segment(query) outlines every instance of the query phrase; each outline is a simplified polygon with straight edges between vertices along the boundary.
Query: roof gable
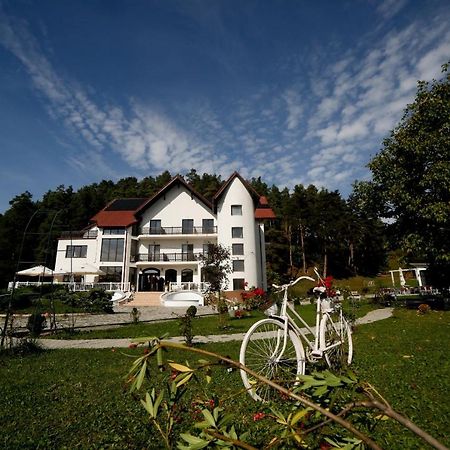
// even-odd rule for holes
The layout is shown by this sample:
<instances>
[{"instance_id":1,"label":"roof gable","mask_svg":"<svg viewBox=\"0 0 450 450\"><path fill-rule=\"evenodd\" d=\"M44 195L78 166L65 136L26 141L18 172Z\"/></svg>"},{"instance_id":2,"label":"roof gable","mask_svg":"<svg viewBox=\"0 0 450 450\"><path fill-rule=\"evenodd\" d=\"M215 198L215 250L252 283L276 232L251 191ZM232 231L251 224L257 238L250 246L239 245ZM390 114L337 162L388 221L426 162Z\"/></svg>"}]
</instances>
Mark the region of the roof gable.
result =
<instances>
[{"instance_id":1,"label":"roof gable","mask_svg":"<svg viewBox=\"0 0 450 450\"><path fill-rule=\"evenodd\" d=\"M262 219L275 219L276 217L273 211L270 207L268 203L267 198L259 195L256 191L238 172L234 172L219 190L215 195L213 199L214 211L217 212L217 206L221 198L224 194L233 181L237 178L243 185L246 188L253 200L255 208L255 219L261 220Z\"/></svg>"},{"instance_id":2,"label":"roof gable","mask_svg":"<svg viewBox=\"0 0 450 450\"><path fill-rule=\"evenodd\" d=\"M192 196L196 197L207 209L212 210L212 204L202 195L195 190L194 190L192 186L187 183L181 175L177 175L167 184L159 191L152 197L139 207L136 213L140 215L148 208L167 193L167 192L175 187L180 185L186 188L190 192Z\"/></svg>"}]
</instances>

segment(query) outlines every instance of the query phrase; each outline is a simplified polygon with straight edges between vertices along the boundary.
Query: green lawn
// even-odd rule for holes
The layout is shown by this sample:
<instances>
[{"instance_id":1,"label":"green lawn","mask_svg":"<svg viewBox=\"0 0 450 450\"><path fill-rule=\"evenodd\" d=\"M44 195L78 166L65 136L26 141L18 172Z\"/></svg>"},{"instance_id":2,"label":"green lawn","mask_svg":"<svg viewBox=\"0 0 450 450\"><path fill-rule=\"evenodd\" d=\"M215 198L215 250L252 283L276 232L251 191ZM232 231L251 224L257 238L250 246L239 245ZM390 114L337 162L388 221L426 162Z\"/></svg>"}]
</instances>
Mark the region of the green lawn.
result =
<instances>
[{"instance_id":1,"label":"green lawn","mask_svg":"<svg viewBox=\"0 0 450 450\"><path fill-rule=\"evenodd\" d=\"M180 336L180 330L178 321L174 319L151 323L138 322L137 324L130 324L111 328L86 331L80 331L73 333L65 332L61 332L56 335L50 335L45 337L60 339L102 339L125 338L133 338L145 336L162 336L165 332L172 336ZM244 333L249 329L251 325L265 316L262 312L256 311L252 311L249 315L241 318L232 318L228 319L226 328L219 328L217 315L194 318L193 323L194 335L208 335L227 334ZM296 304L296 309L308 324L315 325L315 316L316 306L311 304L303 305ZM352 307L348 304L343 305L345 309L354 313L356 317L361 317L377 306L362 301L357 308Z\"/></svg>"},{"instance_id":2,"label":"green lawn","mask_svg":"<svg viewBox=\"0 0 450 450\"><path fill-rule=\"evenodd\" d=\"M145 422L144 409L124 390L124 379L132 360L124 354L142 354L139 350L116 351L106 350L59 350L23 357L13 357L0 354L0 430L0 448L14 449L37 448L105 448L162 449L159 439ZM450 386L450 368L448 360L450 312L435 312L419 317L416 312L398 309L393 318L358 327L354 335L355 351L354 368L360 378L365 379L375 386L393 406L413 419L417 424L448 445L447 421L450 413L447 397ZM261 409L261 405L251 401L245 393L233 394L241 388L239 374L218 368L214 374L212 385L202 396L213 396L215 392L223 398L225 406L231 408L236 424L250 430L256 443L270 432L266 422L253 423L252 414ZM387 420L376 430L375 435L382 447L392 449L428 448L409 433ZM237 359L240 342L202 346ZM184 352L171 352L168 356L182 363L189 355ZM155 372L154 382L158 383L167 374ZM189 416L193 411L183 411ZM206 388L200 385L199 392Z\"/></svg>"}]
</instances>

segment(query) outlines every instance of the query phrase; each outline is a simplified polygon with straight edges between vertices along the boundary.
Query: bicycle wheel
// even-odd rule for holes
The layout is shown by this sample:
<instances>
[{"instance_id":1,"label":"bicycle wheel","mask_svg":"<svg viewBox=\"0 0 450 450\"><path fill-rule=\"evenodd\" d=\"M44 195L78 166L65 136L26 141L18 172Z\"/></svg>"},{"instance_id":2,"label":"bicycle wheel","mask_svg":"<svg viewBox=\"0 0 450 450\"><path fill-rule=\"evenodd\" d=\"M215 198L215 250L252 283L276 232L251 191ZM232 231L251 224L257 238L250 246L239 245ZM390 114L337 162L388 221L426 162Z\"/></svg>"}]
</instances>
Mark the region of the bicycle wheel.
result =
<instances>
[{"instance_id":1,"label":"bicycle wheel","mask_svg":"<svg viewBox=\"0 0 450 450\"><path fill-rule=\"evenodd\" d=\"M350 327L344 317L338 316L334 319L331 315L325 314L322 319L320 325L320 339L321 347L324 351L324 357L328 365L332 369L338 369L346 366L351 363L353 354L353 347Z\"/></svg>"},{"instance_id":2,"label":"bicycle wheel","mask_svg":"<svg viewBox=\"0 0 450 450\"><path fill-rule=\"evenodd\" d=\"M283 347L284 335L284 323L278 320L269 318L255 323L247 332L242 343L240 351L240 363L257 373L283 386L288 388L296 383L296 376L305 372L305 354L301 341L292 329L288 331L286 347L282 355L280 353ZM241 370L241 377L244 385L251 397L255 400L264 402L280 398L280 393L273 388L263 383L258 382L256 378Z\"/></svg>"}]
</instances>

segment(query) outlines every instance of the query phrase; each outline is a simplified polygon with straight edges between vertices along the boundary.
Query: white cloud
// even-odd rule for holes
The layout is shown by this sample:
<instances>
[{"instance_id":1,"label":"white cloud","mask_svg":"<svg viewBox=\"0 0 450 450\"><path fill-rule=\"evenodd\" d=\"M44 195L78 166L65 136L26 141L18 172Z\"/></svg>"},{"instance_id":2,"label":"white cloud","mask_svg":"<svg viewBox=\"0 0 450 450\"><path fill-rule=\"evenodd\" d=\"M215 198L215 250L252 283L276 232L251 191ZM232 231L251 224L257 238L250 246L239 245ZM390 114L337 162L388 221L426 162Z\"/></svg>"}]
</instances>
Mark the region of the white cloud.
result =
<instances>
[{"instance_id":1,"label":"white cloud","mask_svg":"<svg viewBox=\"0 0 450 450\"><path fill-rule=\"evenodd\" d=\"M406 4L408 0L384 0L378 4L376 9L379 14L385 19L389 19L396 15Z\"/></svg>"}]
</instances>

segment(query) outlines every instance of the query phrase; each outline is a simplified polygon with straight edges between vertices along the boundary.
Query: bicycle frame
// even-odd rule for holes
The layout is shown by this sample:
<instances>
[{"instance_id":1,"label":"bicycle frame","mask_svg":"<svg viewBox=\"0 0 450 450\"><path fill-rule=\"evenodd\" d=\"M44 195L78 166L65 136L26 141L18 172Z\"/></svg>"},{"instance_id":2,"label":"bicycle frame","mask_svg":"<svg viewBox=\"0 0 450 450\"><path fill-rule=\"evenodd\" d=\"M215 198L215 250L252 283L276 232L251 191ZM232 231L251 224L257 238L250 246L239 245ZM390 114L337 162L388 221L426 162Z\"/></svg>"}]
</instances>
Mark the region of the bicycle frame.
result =
<instances>
[{"instance_id":1,"label":"bicycle frame","mask_svg":"<svg viewBox=\"0 0 450 450\"><path fill-rule=\"evenodd\" d=\"M320 324L325 316L329 316L333 309L330 305L325 304L331 300L321 298L319 294L316 306L316 316L315 327L311 328L305 321L288 301L288 289L302 279L308 279L314 281L314 279L307 277L300 277L296 282L281 286L280 289L284 291L280 314L271 315L271 317L278 319L284 323L283 334L283 344L280 352L278 354L278 348L281 343L279 338L272 356L273 357L277 354L276 361L280 360L286 348L287 342L287 335L290 327L307 345L311 351L310 355L316 358L321 358L325 352L341 344L340 340L327 347L325 342L320 342ZM297 325L296 319L307 329L306 333ZM310 334L315 337L311 340L306 336ZM289 310L295 316L296 320L289 314ZM342 317L342 311L340 308L340 314ZM320 277L316 271L317 275Z\"/></svg>"}]
</instances>

